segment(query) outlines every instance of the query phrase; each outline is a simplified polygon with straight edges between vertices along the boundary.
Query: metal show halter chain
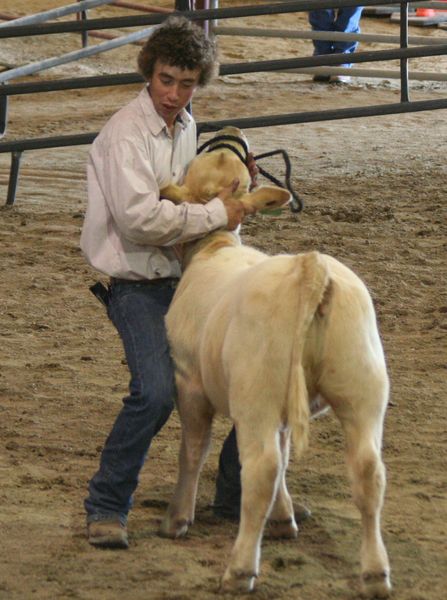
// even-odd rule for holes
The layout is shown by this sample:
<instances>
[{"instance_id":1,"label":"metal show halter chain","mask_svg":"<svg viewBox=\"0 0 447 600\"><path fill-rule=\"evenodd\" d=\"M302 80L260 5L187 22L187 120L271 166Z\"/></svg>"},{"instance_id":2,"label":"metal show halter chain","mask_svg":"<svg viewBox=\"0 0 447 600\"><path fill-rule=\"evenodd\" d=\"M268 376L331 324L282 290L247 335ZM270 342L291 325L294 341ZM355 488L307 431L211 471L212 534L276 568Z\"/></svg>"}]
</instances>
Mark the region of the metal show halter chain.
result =
<instances>
[{"instance_id":1,"label":"metal show halter chain","mask_svg":"<svg viewBox=\"0 0 447 600\"><path fill-rule=\"evenodd\" d=\"M286 151L282 149L272 151L254 156L255 161L274 155L281 154L283 158L286 167L285 180L285 184L280 181L261 167L257 165L260 174L279 187L287 189L290 193L292 197L290 204L292 212L297 213L302 212L304 204L302 200L293 189L290 182L291 172L291 165L289 157ZM201 145L196 152L199 154L209 146L212 145L210 151L222 148L228 149L235 153L244 164L247 164L248 148L244 140L236 136L228 135L223 135L213 138ZM227 141L232 141L236 142L243 148L245 155L232 145L225 143Z\"/></svg>"}]
</instances>

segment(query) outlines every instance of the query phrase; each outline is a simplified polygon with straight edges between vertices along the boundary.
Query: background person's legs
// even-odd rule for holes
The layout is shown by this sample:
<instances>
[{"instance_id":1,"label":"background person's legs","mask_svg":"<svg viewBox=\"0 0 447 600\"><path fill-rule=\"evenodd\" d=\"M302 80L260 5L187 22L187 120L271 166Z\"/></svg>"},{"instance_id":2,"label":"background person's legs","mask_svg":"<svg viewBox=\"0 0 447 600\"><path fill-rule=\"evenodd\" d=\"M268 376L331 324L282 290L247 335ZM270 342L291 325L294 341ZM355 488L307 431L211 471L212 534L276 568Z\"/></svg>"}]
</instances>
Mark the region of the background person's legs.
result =
<instances>
[{"instance_id":1,"label":"background person's legs","mask_svg":"<svg viewBox=\"0 0 447 600\"><path fill-rule=\"evenodd\" d=\"M359 25L363 9L363 6L357 6L337 9L326 9L310 11L308 17L313 30L318 31L331 31L349 33L359 33L360 29ZM349 54L354 52L358 46L358 42L354 41L326 40L313 40L314 50L314 55L337 53ZM327 75L314 75L314 81L329 82L348 82L351 77L344 75L336 75L331 77ZM343 63L338 66L350 69L353 63Z\"/></svg>"},{"instance_id":2,"label":"background person's legs","mask_svg":"<svg viewBox=\"0 0 447 600\"><path fill-rule=\"evenodd\" d=\"M359 33L361 29L359 25L363 9L361 5L360 7L355 7L339 8L337 16L334 25L334 31L338 31L348 33ZM338 53L353 53L356 49L359 43L355 41L348 41L344 42L340 41L334 41L333 46L333 52ZM345 66L350 67L352 64L346 64Z\"/></svg>"},{"instance_id":3,"label":"background person's legs","mask_svg":"<svg viewBox=\"0 0 447 600\"><path fill-rule=\"evenodd\" d=\"M336 16L335 9L323 9L319 10L310 11L308 15L308 19L311 26L314 31L334 31L334 24ZM333 42L329 40L313 40L314 50L314 55L329 54L333 53Z\"/></svg>"}]
</instances>

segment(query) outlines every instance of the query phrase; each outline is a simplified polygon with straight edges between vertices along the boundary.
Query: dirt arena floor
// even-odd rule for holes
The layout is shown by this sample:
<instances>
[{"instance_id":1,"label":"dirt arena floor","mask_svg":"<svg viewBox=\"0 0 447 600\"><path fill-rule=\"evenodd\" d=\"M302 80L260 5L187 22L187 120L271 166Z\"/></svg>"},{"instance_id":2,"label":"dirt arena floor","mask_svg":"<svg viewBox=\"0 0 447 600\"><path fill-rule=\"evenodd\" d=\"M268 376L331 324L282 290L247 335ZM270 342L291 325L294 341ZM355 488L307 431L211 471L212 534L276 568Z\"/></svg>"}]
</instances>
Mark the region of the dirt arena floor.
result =
<instances>
[{"instance_id":1,"label":"dirt arena floor","mask_svg":"<svg viewBox=\"0 0 447 600\"><path fill-rule=\"evenodd\" d=\"M209 600L215 596L238 526L217 521L210 512L218 452L231 423L220 419L216 422L213 448L201 478L196 521L186 539L174 542L157 537L157 528L174 487L180 430L176 413L154 442L137 491L129 525L131 546L127 552L94 550L86 542L83 507L87 483L96 468L103 443L126 392L128 375L117 333L87 287L98 279L79 253L79 237L86 200L84 168L88 146L25 153L15 207L0 210L1 301L0 308L0 524L1 532L0 599L162 600ZM272 253L322 250L345 262L363 278L374 297L393 390L385 428L384 457L389 475L382 525L391 563L396 600L443 600L447 588L446 375L447 361L446 110L251 130L247 131L255 154L285 147L292 160L294 185L305 201L305 211L297 217L288 212L272 217L261 215L248 219L243 228L243 241ZM344 465L343 441L336 419L330 415L311 424L311 445L300 465L292 458L288 478L290 492L312 508L313 517L302 526L297 541L263 541L262 570L253 599L353 600L358 597L360 520L351 498ZM197 120L390 103L400 100L397 80L355 79L347 86L315 84L308 75L254 74L220 78L193 100ZM121 87L29 95L10 98L8 132L3 140L97 131L112 113L136 94L140 86ZM79 36L70 35L0 41L0 70L80 48ZM222 62L311 55L310 41L221 38ZM130 46L31 76L30 80L133 71L138 47ZM28 14L64 4L58 0L2 0L2 12L14 15ZM305 14L243 19L243 24L307 29ZM446 98L446 83L413 82L411 99ZM412 60L409 69L446 72L446 57ZM398 33L398 27L385 20L363 18L363 32ZM0 203L6 199L10 156L0 154ZM132 14L127 10L112 7L92 10L90 16ZM446 36L441 30L412 28L411 35ZM283 169L279 160L261 163L279 177Z\"/></svg>"}]
</instances>

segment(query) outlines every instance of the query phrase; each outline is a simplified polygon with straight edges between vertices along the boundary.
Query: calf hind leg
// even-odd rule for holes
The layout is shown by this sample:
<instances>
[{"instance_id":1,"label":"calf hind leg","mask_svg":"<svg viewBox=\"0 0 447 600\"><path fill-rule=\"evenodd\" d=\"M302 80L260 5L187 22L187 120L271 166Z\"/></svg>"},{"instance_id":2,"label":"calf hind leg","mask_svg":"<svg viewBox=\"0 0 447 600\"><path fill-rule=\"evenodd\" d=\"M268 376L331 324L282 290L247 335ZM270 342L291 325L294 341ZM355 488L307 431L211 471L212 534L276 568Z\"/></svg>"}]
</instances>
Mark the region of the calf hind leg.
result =
<instances>
[{"instance_id":1,"label":"calf hind leg","mask_svg":"<svg viewBox=\"0 0 447 600\"><path fill-rule=\"evenodd\" d=\"M273 538L296 538L298 533L298 528L295 519L292 500L287 489L286 480L286 473L289 460L290 446L290 430L280 432L281 464L281 470L277 493L269 519L267 523L266 535Z\"/></svg>"},{"instance_id":2,"label":"calf hind leg","mask_svg":"<svg viewBox=\"0 0 447 600\"><path fill-rule=\"evenodd\" d=\"M238 535L232 551L229 564L222 579L221 590L226 591L238 592L251 591L259 570L261 540L265 523L276 495L281 474L281 452L279 446L277 431L268 430L264 431L261 424L257 424L256 433L250 424L246 426L236 426L240 459L242 467L241 472L242 495L241 500L241 516Z\"/></svg>"},{"instance_id":3,"label":"calf hind leg","mask_svg":"<svg viewBox=\"0 0 447 600\"><path fill-rule=\"evenodd\" d=\"M391 591L389 562L381 533L380 520L385 488L385 469L380 455L382 432L382 414L378 414L373 419L370 412L362 419L362 412L358 411L355 415L351 414L348 421L341 420L346 435L347 445L347 465L352 487L353 499L361 514L362 525L361 570L362 591L368 598L387 598Z\"/></svg>"}]
</instances>

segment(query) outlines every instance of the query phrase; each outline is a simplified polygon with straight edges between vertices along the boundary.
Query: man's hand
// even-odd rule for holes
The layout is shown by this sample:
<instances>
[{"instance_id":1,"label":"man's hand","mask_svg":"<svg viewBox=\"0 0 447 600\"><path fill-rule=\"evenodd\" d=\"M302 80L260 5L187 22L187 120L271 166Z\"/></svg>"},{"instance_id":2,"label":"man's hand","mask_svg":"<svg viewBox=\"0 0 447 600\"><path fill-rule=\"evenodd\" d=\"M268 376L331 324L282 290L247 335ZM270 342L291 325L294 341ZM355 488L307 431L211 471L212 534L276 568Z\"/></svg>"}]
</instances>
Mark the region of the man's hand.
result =
<instances>
[{"instance_id":1,"label":"man's hand","mask_svg":"<svg viewBox=\"0 0 447 600\"><path fill-rule=\"evenodd\" d=\"M221 189L221 190L217 195L224 203L233 196L239 186L239 182L240 183L238 179L234 179L229 186L227 186Z\"/></svg>"},{"instance_id":2,"label":"man's hand","mask_svg":"<svg viewBox=\"0 0 447 600\"><path fill-rule=\"evenodd\" d=\"M253 155L250 151L247 156L247 168L249 172L251 179L251 181L250 190L257 186L257 176L259 172L259 170Z\"/></svg>"},{"instance_id":3,"label":"man's hand","mask_svg":"<svg viewBox=\"0 0 447 600\"><path fill-rule=\"evenodd\" d=\"M240 225L244 217L251 211L245 209L243 204L233 196L239 185L239 180L235 178L230 185L224 188L219 192L218 196L222 201L226 210L228 219L227 230L232 231Z\"/></svg>"}]
</instances>

